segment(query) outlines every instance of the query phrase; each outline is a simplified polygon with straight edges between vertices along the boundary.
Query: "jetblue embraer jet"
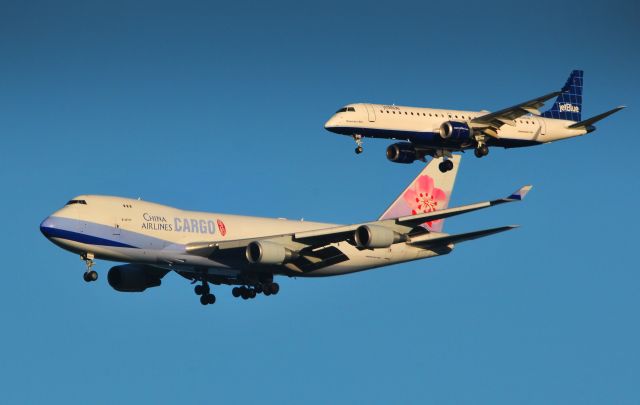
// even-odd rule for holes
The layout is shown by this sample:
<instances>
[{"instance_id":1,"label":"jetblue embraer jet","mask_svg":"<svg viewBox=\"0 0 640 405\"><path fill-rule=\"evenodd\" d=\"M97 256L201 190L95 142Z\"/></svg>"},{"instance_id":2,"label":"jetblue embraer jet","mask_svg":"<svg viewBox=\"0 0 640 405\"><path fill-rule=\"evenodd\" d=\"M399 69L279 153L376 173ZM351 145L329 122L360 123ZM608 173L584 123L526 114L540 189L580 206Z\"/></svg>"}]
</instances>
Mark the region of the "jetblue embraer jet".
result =
<instances>
[{"instance_id":1,"label":"jetblue embraer jet","mask_svg":"<svg viewBox=\"0 0 640 405\"><path fill-rule=\"evenodd\" d=\"M41 223L40 230L53 243L80 256L86 263L85 281L95 281L99 276L93 268L95 258L127 263L112 267L108 273L108 282L116 291L137 292L161 285L161 279L172 270L192 282L203 306L216 301L208 284L233 285L233 297L253 298L258 294L270 295L278 293L279 287L273 276L314 277L341 275L451 253L455 244L512 229L514 225L452 235L442 233L443 219L457 215L522 199L531 187L527 185L506 198L447 209L456 176L460 155L451 157L456 164L452 171L442 174L436 169L439 159L432 160L377 220L359 224L343 225L187 211L145 201L111 196L83 195L76 197Z\"/></svg>"},{"instance_id":2,"label":"jetblue embraer jet","mask_svg":"<svg viewBox=\"0 0 640 405\"><path fill-rule=\"evenodd\" d=\"M338 110L325 124L325 128L332 132L353 137L357 145L355 152L362 153L362 137L404 140L388 147L386 153L388 160L397 163L412 163L416 160L424 160L425 156L444 157L439 169L443 172L453 169L453 162L448 159L454 151L473 149L477 157L487 156L490 146L509 148L531 146L580 136L595 131L595 123L625 107L621 106L586 120L582 120L583 70L574 70L561 90L494 112L422 108L359 103L348 105ZM551 108L543 113L539 111L546 101L555 97L555 102Z\"/></svg>"}]
</instances>

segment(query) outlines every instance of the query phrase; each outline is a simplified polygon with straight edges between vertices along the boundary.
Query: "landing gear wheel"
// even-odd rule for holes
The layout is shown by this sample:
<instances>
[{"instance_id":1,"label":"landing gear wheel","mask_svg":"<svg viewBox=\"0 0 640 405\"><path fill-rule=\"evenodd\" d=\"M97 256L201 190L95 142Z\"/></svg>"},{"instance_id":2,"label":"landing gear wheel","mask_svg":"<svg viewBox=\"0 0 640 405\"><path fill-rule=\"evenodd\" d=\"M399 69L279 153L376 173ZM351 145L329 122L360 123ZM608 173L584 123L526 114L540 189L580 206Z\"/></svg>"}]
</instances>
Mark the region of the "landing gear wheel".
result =
<instances>
[{"instance_id":1,"label":"landing gear wheel","mask_svg":"<svg viewBox=\"0 0 640 405\"><path fill-rule=\"evenodd\" d=\"M202 285L197 285L194 287L194 291L196 295L203 295L204 293L204 289Z\"/></svg>"},{"instance_id":2,"label":"landing gear wheel","mask_svg":"<svg viewBox=\"0 0 640 405\"><path fill-rule=\"evenodd\" d=\"M208 305L208 299L207 295L201 295L200 298L200 303L203 305Z\"/></svg>"},{"instance_id":3,"label":"landing gear wheel","mask_svg":"<svg viewBox=\"0 0 640 405\"><path fill-rule=\"evenodd\" d=\"M232 289L232 293L233 297L237 298L241 296L241 291L239 287L235 287Z\"/></svg>"},{"instance_id":4,"label":"landing gear wheel","mask_svg":"<svg viewBox=\"0 0 640 405\"><path fill-rule=\"evenodd\" d=\"M83 274L83 278L85 282L89 282L91 281L88 277L88 272L86 272Z\"/></svg>"},{"instance_id":5,"label":"landing gear wheel","mask_svg":"<svg viewBox=\"0 0 640 405\"><path fill-rule=\"evenodd\" d=\"M96 271L92 270L86 273L87 275L88 280L91 282L97 281L98 277L98 273Z\"/></svg>"},{"instance_id":6,"label":"landing gear wheel","mask_svg":"<svg viewBox=\"0 0 640 405\"><path fill-rule=\"evenodd\" d=\"M439 165L439 170L443 173L447 172L453 169L454 166L453 161L449 160L443 160Z\"/></svg>"},{"instance_id":7,"label":"landing gear wheel","mask_svg":"<svg viewBox=\"0 0 640 405\"><path fill-rule=\"evenodd\" d=\"M474 151L475 156L479 158L480 158L489 154L489 148L485 145L479 145Z\"/></svg>"},{"instance_id":8,"label":"landing gear wheel","mask_svg":"<svg viewBox=\"0 0 640 405\"><path fill-rule=\"evenodd\" d=\"M248 294L251 299L255 298L256 296L257 295L255 290L254 289L250 289Z\"/></svg>"},{"instance_id":9,"label":"landing gear wheel","mask_svg":"<svg viewBox=\"0 0 640 405\"><path fill-rule=\"evenodd\" d=\"M271 286L271 293L274 295L278 294L279 290L279 284L277 283L272 283Z\"/></svg>"},{"instance_id":10,"label":"landing gear wheel","mask_svg":"<svg viewBox=\"0 0 640 405\"><path fill-rule=\"evenodd\" d=\"M357 146L355 149L355 153L357 154L361 154L363 151L363 147L361 146Z\"/></svg>"},{"instance_id":11,"label":"landing gear wheel","mask_svg":"<svg viewBox=\"0 0 640 405\"><path fill-rule=\"evenodd\" d=\"M216 298L214 294L208 294L206 295L207 299L207 303L210 304L214 304L216 302Z\"/></svg>"}]
</instances>

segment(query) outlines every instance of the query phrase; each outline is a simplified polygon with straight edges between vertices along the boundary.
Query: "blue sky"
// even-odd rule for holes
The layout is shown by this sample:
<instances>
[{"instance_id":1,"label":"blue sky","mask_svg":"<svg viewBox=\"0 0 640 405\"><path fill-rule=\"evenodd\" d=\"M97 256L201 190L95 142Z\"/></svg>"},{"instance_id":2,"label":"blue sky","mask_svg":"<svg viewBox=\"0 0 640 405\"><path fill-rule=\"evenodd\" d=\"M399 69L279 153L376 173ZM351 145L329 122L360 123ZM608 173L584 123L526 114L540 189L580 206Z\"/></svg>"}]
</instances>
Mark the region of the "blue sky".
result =
<instances>
[{"instance_id":1,"label":"blue sky","mask_svg":"<svg viewBox=\"0 0 640 405\"><path fill-rule=\"evenodd\" d=\"M572 3L429 2L253 2L137 1L0 2L0 177L2 192L4 272L0 288L2 331L0 338L0 403L224 402L335 403L640 403L640 327L637 322L640 278L636 256L640 165L637 157L639 5L633 2ZM94 193L130 196L191 209L345 223L374 219L420 170L420 165L392 165L383 157L388 141L365 141L365 154L354 156L352 140L325 131L321 125L342 104L361 101L493 111L560 88L573 68L585 69L584 116L591 116L623 103L631 107L599 124L598 131L582 139L520 150L495 150L484 160L465 154L452 202L457 205L501 196L526 183L535 184L528 201L448 220L444 229L453 233L514 223L523 225L516 231L462 245L449 256L340 277L315 280L283 279L279 296L246 301L233 299L228 288L218 288L216 306L202 308L188 283L176 275L166 276L162 287L139 294L116 293L106 283L107 262L99 262L100 282L85 285L81 260L47 242L38 231L38 223L75 194Z\"/></svg>"}]
</instances>

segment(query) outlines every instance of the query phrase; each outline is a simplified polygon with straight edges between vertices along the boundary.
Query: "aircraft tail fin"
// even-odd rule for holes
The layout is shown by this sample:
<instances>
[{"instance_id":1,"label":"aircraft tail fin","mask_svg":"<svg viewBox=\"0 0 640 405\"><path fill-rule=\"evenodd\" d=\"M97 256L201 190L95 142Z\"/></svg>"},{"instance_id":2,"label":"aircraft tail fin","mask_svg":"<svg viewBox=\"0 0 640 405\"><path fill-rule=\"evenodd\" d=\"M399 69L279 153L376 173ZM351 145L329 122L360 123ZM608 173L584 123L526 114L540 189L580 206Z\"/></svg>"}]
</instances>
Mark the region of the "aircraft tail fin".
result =
<instances>
[{"instance_id":1,"label":"aircraft tail fin","mask_svg":"<svg viewBox=\"0 0 640 405\"><path fill-rule=\"evenodd\" d=\"M453 155L451 159L453 163L453 169L444 173L440 172L439 165L443 160L443 158L433 158L420 173L385 211L380 217L379 220L391 219L405 216L431 212L447 208L450 200L461 159L461 155ZM437 232L442 232L444 219L441 219L430 222L426 222L423 226L430 231Z\"/></svg>"},{"instance_id":2,"label":"aircraft tail fin","mask_svg":"<svg viewBox=\"0 0 640 405\"><path fill-rule=\"evenodd\" d=\"M551 108L541 114L542 117L575 121L581 121L582 100L583 80L583 70L573 70L570 75L565 85L562 89L562 93L556 98L555 102Z\"/></svg>"}]
</instances>

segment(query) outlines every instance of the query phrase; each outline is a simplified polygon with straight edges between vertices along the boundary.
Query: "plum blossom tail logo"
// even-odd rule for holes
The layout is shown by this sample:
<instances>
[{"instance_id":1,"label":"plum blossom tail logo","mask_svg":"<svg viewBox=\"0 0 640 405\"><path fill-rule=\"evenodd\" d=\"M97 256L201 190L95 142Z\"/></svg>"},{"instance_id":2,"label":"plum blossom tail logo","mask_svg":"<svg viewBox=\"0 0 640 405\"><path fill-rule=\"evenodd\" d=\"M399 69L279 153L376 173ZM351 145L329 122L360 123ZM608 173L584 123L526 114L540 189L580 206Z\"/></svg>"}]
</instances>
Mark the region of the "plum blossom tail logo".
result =
<instances>
[{"instance_id":1,"label":"plum blossom tail logo","mask_svg":"<svg viewBox=\"0 0 640 405\"><path fill-rule=\"evenodd\" d=\"M429 175L422 175L417 178L413 186L407 189L404 194L403 198L411 210L412 215L427 213L446 208L447 200L447 195L443 190L434 186L434 181ZM430 230L439 232L442 228L442 220L428 221L424 225Z\"/></svg>"},{"instance_id":2,"label":"plum blossom tail logo","mask_svg":"<svg viewBox=\"0 0 640 405\"><path fill-rule=\"evenodd\" d=\"M217 225L221 235L224 237L225 236L227 231L226 228L226 227L222 220L218 219L217 221Z\"/></svg>"}]
</instances>

